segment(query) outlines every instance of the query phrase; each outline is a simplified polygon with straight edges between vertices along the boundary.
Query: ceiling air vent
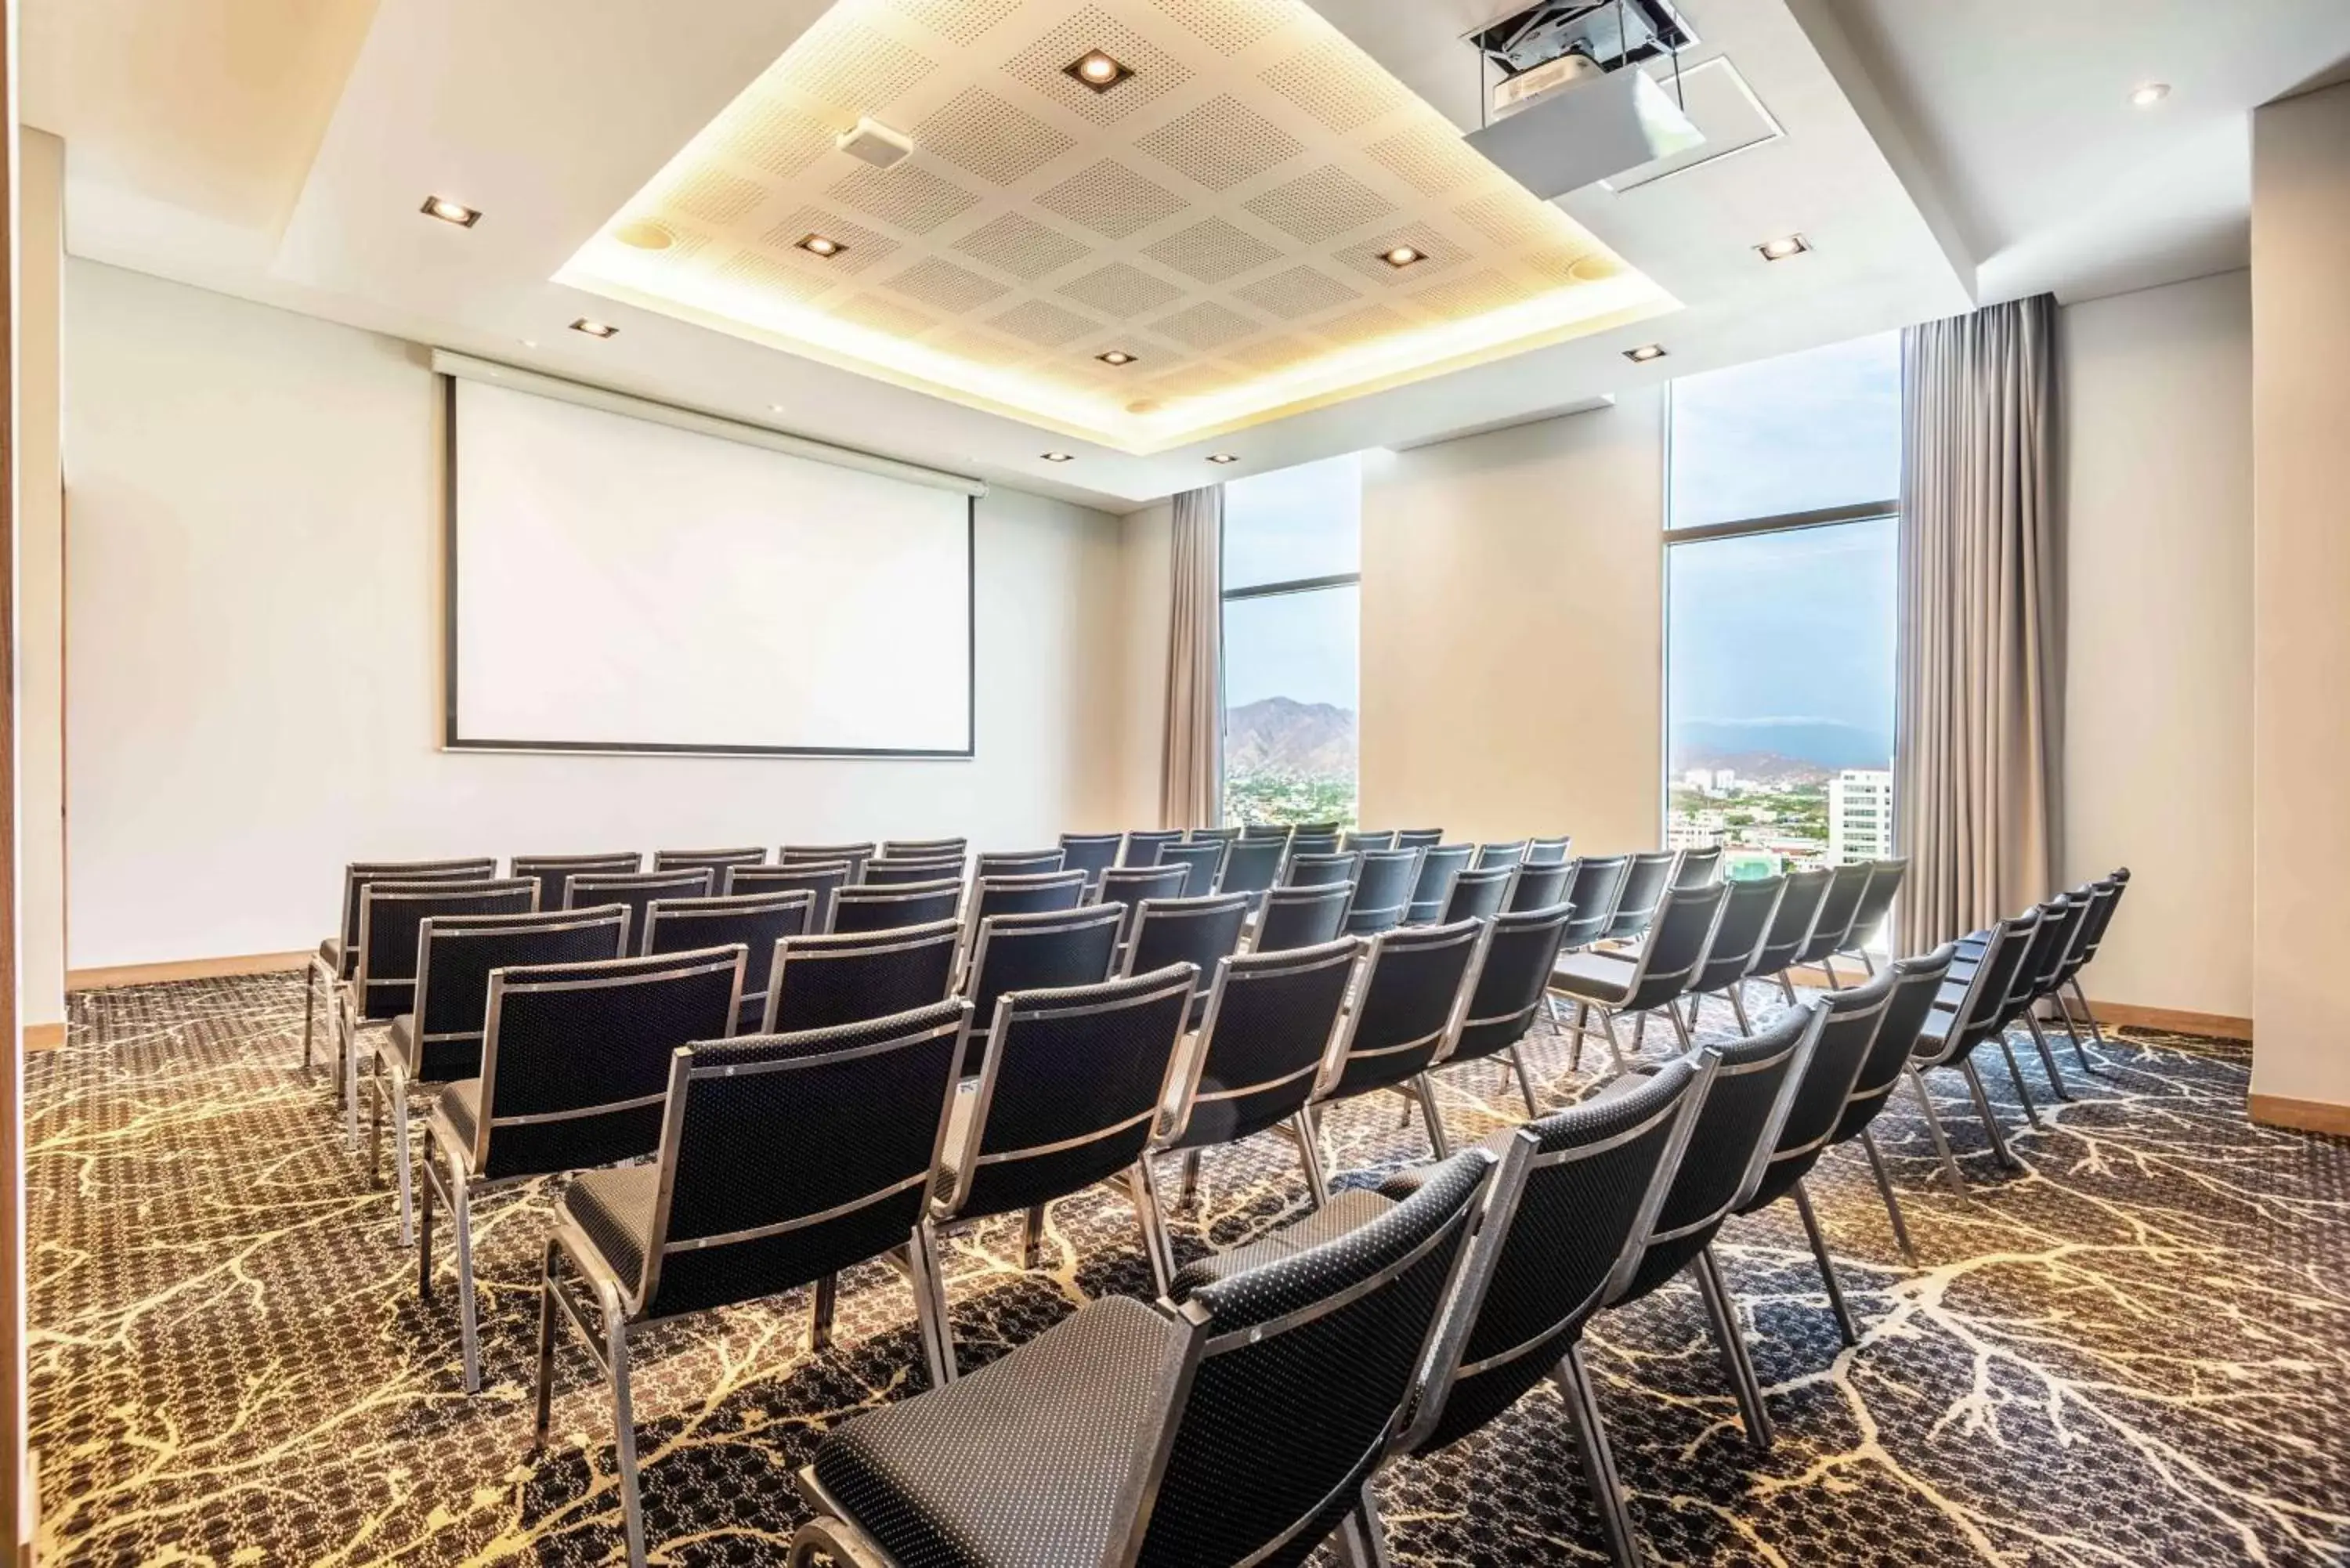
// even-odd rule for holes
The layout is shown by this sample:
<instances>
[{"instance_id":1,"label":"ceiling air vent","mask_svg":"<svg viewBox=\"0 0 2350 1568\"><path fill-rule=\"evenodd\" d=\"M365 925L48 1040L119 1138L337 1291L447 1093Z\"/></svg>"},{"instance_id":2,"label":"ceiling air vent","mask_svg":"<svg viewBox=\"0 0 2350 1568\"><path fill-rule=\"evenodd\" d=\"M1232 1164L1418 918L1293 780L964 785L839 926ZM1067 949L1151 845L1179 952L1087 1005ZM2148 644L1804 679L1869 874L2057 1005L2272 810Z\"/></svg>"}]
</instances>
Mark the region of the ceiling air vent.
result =
<instances>
[{"instance_id":1,"label":"ceiling air vent","mask_svg":"<svg viewBox=\"0 0 2350 1568\"><path fill-rule=\"evenodd\" d=\"M1473 147L1540 198L1552 199L1647 163L1698 147L1705 140L1679 106L1642 67L1646 61L1671 57L1697 40L1666 0L1544 0L1469 36L1483 74L1489 124L1467 138Z\"/></svg>"}]
</instances>

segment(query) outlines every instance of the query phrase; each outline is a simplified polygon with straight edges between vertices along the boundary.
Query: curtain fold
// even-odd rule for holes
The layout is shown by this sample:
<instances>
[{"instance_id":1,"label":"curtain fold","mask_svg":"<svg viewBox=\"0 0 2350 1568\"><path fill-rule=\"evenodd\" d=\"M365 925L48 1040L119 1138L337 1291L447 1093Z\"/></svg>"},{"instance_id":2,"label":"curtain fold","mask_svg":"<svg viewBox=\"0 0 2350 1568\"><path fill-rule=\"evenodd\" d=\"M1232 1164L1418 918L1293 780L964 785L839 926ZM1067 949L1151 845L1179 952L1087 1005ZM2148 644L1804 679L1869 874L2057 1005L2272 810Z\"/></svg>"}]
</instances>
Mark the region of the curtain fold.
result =
<instances>
[{"instance_id":1,"label":"curtain fold","mask_svg":"<svg viewBox=\"0 0 2350 1568\"><path fill-rule=\"evenodd\" d=\"M1904 334L1904 447L1900 550L1897 843L1910 860L1898 909L1904 945L1917 951L2018 912L2047 895L2058 870L2064 648L2055 301L2045 295L1908 328Z\"/></svg>"},{"instance_id":2,"label":"curtain fold","mask_svg":"<svg viewBox=\"0 0 2350 1568\"><path fill-rule=\"evenodd\" d=\"M1171 550L1172 585L1160 797L1160 826L1167 828L1214 826L1221 818L1222 680L1221 649L1222 486L1216 485L1180 493L1174 498Z\"/></svg>"}]
</instances>

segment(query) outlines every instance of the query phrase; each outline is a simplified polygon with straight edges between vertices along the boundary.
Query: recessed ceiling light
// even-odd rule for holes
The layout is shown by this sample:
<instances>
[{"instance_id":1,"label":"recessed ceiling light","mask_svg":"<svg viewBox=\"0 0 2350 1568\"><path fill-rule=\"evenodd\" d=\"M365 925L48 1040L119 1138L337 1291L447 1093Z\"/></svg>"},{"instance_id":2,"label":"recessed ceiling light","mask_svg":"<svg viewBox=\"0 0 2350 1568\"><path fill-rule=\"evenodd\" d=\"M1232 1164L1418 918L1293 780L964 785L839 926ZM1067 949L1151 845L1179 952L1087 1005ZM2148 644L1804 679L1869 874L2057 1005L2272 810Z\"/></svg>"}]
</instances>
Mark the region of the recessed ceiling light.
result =
<instances>
[{"instance_id":1,"label":"recessed ceiling light","mask_svg":"<svg viewBox=\"0 0 2350 1568\"><path fill-rule=\"evenodd\" d=\"M2160 102L2169 95L2171 88L2169 84L2163 82L2148 82L2138 87L2130 94L2130 101L2133 106L2140 108L2148 108Z\"/></svg>"},{"instance_id":2,"label":"recessed ceiling light","mask_svg":"<svg viewBox=\"0 0 2350 1568\"><path fill-rule=\"evenodd\" d=\"M1800 234L1794 234L1769 241L1754 248L1765 261L1781 261L1809 252L1811 247L1806 237Z\"/></svg>"},{"instance_id":3,"label":"recessed ceiling light","mask_svg":"<svg viewBox=\"0 0 2350 1568\"><path fill-rule=\"evenodd\" d=\"M1115 367L1121 367L1134 363L1137 357L1123 350L1110 350L1097 356L1101 362Z\"/></svg>"},{"instance_id":4,"label":"recessed ceiling light","mask_svg":"<svg viewBox=\"0 0 2350 1568\"><path fill-rule=\"evenodd\" d=\"M794 242L796 247L823 259L831 259L844 254L849 247L844 244L820 234L811 233Z\"/></svg>"},{"instance_id":5,"label":"recessed ceiling light","mask_svg":"<svg viewBox=\"0 0 2350 1568\"><path fill-rule=\"evenodd\" d=\"M608 324L583 317L571 324L571 329L601 339L608 339L616 336L619 328Z\"/></svg>"},{"instance_id":6,"label":"recessed ceiling light","mask_svg":"<svg viewBox=\"0 0 2350 1568\"><path fill-rule=\"evenodd\" d=\"M1041 454L1043 461L1055 463L1065 463L1074 461L1074 454L1055 452L1049 452Z\"/></svg>"},{"instance_id":7,"label":"recessed ceiling light","mask_svg":"<svg viewBox=\"0 0 2350 1568\"><path fill-rule=\"evenodd\" d=\"M1225 465L1235 463L1241 460L1237 455L1226 453L1209 454L1207 461L1213 464Z\"/></svg>"},{"instance_id":8,"label":"recessed ceiling light","mask_svg":"<svg viewBox=\"0 0 2350 1568\"><path fill-rule=\"evenodd\" d=\"M1625 351L1625 358L1636 363L1646 363L1667 357L1667 351L1661 345L1651 343Z\"/></svg>"},{"instance_id":9,"label":"recessed ceiling light","mask_svg":"<svg viewBox=\"0 0 2350 1568\"><path fill-rule=\"evenodd\" d=\"M1388 265L1399 270L1418 264L1427 259L1424 253L1410 245L1399 245L1382 253L1380 259Z\"/></svg>"},{"instance_id":10,"label":"recessed ceiling light","mask_svg":"<svg viewBox=\"0 0 2350 1568\"><path fill-rule=\"evenodd\" d=\"M1133 76L1133 70L1104 50L1097 48L1087 52L1064 67L1065 73L1097 93L1106 93Z\"/></svg>"},{"instance_id":11,"label":"recessed ceiling light","mask_svg":"<svg viewBox=\"0 0 2350 1568\"><path fill-rule=\"evenodd\" d=\"M482 215L480 211L450 199L435 195L428 197L420 210L425 214L462 227L469 228L477 223Z\"/></svg>"}]
</instances>

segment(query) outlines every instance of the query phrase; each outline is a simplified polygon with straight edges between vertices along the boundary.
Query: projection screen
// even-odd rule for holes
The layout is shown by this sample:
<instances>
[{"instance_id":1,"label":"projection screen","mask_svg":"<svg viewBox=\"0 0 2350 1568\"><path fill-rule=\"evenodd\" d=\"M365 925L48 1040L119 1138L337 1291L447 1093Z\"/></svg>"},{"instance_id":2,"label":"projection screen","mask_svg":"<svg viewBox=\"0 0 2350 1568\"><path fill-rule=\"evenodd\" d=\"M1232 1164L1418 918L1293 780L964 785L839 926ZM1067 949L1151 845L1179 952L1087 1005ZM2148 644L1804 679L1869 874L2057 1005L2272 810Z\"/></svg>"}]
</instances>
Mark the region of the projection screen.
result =
<instances>
[{"instance_id":1,"label":"projection screen","mask_svg":"<svg viewBox=\"0 0 2350 1568\"><path fill-rule=\"evenodd\" d=\"M482 379L451 378L446 745L477 749L965 757L973 752L972 566L975 485L946 476L902 478L880 459L865 470L753 442L791 439L681 412L696 429L637 416L616 396L599 407Z\"/></svg>"}]
</instances>

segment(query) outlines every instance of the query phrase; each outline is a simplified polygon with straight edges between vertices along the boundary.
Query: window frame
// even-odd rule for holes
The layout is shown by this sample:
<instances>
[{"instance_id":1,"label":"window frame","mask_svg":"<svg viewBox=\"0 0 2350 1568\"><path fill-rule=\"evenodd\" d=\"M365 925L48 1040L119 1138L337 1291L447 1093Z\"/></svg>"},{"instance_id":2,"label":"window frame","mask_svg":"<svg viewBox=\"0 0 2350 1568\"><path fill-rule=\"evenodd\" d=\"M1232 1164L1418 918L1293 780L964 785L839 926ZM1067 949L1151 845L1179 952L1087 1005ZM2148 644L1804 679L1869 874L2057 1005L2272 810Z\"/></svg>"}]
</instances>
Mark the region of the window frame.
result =
<instances>
[{"instance_id":1,"label":"window frame","mask_svg":"<svg viewBox=\"0 0 2350 1568\"><path fill-rule=\"evenodd\" d=\"M1225 816L1230 768L1224 744L1230 710L1225 628L1229 607L1235 603L1348 588L1360 589L1362 576L1360 571L1288 579L1238 587L1222 587L1222 578L1229 533L1229 509L1227 504L1218 509L1219 613L1216 663L1218 722L1216 771L1216 815L1221 826ZM1359 813L1360 755L1356 760L1355 791ZM1358 634L1356 662L1359 672L1360 652Z\"/></svg>"}]
</instances>

